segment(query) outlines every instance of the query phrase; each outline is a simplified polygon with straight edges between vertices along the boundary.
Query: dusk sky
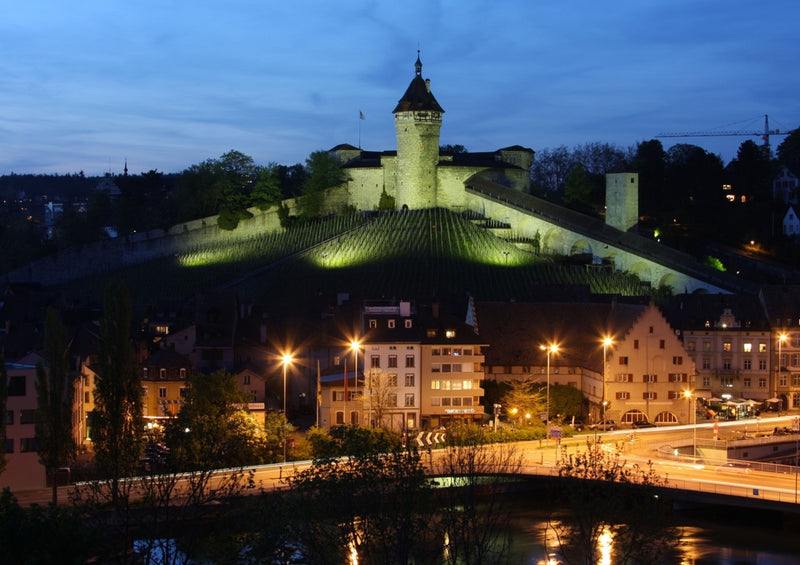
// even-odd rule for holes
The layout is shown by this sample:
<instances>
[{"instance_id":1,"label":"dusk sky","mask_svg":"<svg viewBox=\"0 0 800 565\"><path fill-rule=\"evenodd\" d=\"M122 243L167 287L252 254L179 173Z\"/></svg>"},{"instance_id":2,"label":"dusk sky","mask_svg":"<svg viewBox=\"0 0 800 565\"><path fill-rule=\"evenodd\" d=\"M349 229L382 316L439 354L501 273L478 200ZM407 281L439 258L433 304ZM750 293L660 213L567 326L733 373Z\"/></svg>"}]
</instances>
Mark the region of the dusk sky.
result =
<instances>
[{"instance_id":1,"label":"dusk sky","mask_svg":"<svg viewBox=\"0 0 800 565\"><path fill-rule=\"evenodd\" d=\"M49 173L121 174L126 158L131 175L153 170L176 172L235 148L260 163L302 164L311 152L347 142L373 151L396 148L392 110L412 79L418 49L434 95L445 111L440 142L482 152L520 144L536 151L599 141L626 148L666 132L763 131L765 113L772 128L784 131L800 126L799 5L796 0L652 0L574 1L358 0L273 2L254 0L203 1L30 0L24 3L5 0L0 15L0 174ZM665 149L676 143L693 143L717 154L727 163L747 138L761 143L759 136L662 138ZM771 137L773 150L785 137Z\"/></svg>"}]
</instances>

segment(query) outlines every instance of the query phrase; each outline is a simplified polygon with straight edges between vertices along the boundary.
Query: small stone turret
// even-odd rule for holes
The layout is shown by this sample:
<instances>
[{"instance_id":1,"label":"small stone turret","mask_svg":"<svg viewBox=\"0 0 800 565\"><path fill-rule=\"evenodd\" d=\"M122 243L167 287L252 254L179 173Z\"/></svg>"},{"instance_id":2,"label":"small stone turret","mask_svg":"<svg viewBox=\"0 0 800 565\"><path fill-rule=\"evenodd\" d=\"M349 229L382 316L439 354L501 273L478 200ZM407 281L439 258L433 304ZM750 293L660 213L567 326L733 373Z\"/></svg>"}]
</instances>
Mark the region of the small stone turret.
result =
<instances>
[{"instance_id":1,"label":"small stone turret","mask_svg":"<svg viewBox=\"0 0 800 565\"><path fill-rule=\"evenodd\" d=\"M608 173L606 177L606 209L605 224L623 231L627 231L638 224L638 173Z\"/></svg>"},{"instance_id":2,"label":"small stone turret","mask_svg":"<svg viewBox=\"0 0 800 565\"><path fill-rule=\"evenodd\" d=\"M439 139L443 110L431 92L429 79L422 79L422 64L418 54L415 66L415 76L394 110L397 145L397 190L396 203L398 208L408 207L412 209L437 207L437 167L439 159Z\"/></svg>"}]
</instances>

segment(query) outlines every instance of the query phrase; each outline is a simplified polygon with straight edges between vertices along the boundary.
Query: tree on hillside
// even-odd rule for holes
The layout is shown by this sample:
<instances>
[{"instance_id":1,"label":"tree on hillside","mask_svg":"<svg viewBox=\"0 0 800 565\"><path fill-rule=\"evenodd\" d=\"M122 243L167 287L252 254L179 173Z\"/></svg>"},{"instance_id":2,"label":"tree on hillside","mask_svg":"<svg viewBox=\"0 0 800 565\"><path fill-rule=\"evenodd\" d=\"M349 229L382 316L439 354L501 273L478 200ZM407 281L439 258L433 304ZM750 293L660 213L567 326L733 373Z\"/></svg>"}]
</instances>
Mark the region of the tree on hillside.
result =
<instances>
[{"instance_id":1,"label":"tree on hillside","mask_svg":"<svg viewBox=\"0 0 800 565\"><path fill-rule=\"evenodd\" d=\"M779 145L776 152L778 161L782 164L800 163L800 127L793 130Z\"/></svg>"},{"instance_id":2,"label":"tree on hillside","mask_svg":"<svg viewBox=\"0 0 800 565\"><path fill-rule=\"evenodd\" d=\"M130 483L122 480L136 471L139 465L144 430L142 412L142 394L141 381L131 340L131 308L129 292L122 282L111 283L105 293L103 315L101 319L97 377L95 391L95 409L90 415L95 461L101 474L109 483L111 501L117 506L126 502Z\"/></svg>"},{"instance_id":3,"label":"tree on hillside","mask_svg":"<svg viewBox=\"0 0 800 565\"><path fill-rule=\"evenodd\" d=\"M537 192L549 198L560 195L563 185L575 163L573 155L567 147L563 145L553 149L546 148L538 152L531 170L532 184L532 192Z\"/></svg>"},{"instance_id":4,"label":"tree on hillside","mask_svg":"<svg viewBox=\"0 0 800 565\"><path fill-rule=\"evenodd\" d=\"M772 182L775 172L770 153L769 147L757 144L751 140L747 140L740 145L736 158L726 167L732 176L734 194L738 196L745 195L747 203L769 202L772 197Z\"/></svg>"},{"instance_id":5,"label":"tree on hillside","mask_svg":"<svg viewBox=\"0 0 800 565\"><path fill-rule=\"evenodd\" d=\"M719 235L727 241L745 241L769 237L773 212L772 184L776 170L775 164L770 155L769 147L757 144L750 139L740 145L736 158L729 163L725 170L727 183L731 185L731 193L735 198L727 208L728 221L722 223L717 228Z\"/></svg>"},{"instance_id":6,"label":"tree on hillside","mask_svg":"<svg viewBox=\"0 0 800 565\"><path fill-rule=\"evenodd\" d=\"M235 228L239 220L249 217L247 210L253 203L253 189L258 186L257 195L258 202L263 204L265 195L270 193L268 185L270 173L265 173L264 168L255 164L252 158L236 150L232 150L215 159L209 159L191 167L183 172L180 177L178 197L182 205L180 219L185 220L220 214L220 227L227 229Z\"/></svg>"},{"instance_id":7,"label":"tree on hillside","mask_svg":"<svg viewBox=\"0 0 800 565\"><path fill-rule=\"evenodd\" d=\"M93 190L87 196L83 202L66 203L62 214L57 221L57 237L58 243L61 248L69 246L86 244L105 238L104 226L112 223L112 214L109 196L103 192Z\"/></svg>"},{"instance_id":8,"label":"tree on hillside","mask_svg":"<svg viewBox=\"0 0 800 565\"><path fill-rule=\"evenodd\" d=\"M665 203L665 212L682 224L690 224L713 227L707 220L722 213L723 206L727 204L723 190L723 163L717 155L710 154L700 147L688 144L676 144L668 150L665 169L666 183L671 196Z\"/></svg>"},{"instance_id":9,"label":"tree on hillside","mask_svg":"<svg viewBox=\"0 0 800 565\"><path fill-rule=\"evenodd\" d=\"M564 204L569 207L587 214L592 213L592 203L591 201L592 187L591 183L582 164L577 162L570 172L564 184L563 195Z\"/></svg>"},{"instance_id":10,"label":"tree on hillside","mask_svg":"<svg viewBox=\"0 0 800 565\"><path fill-rule=\"evenodd\" d=\"M307 176L307 172L302 163L297 163L291 166L278 165L276 169L276 173L279 183L282 199L296 198L302 195L303 185Z\"/></svg>"},{"instance_id":11,"label":"tree on hillside","mask_svg":"<svg viewBox=\"0 0 800 565\"><path fill-rule=\"evenodd\" d=\"M663 220L663 205L668 196L665 192L665 167L666 153L663 148L661 141L654 139L637 144L634 157L632 158L631 167L633 171L638 173L639 179L639 210L641 215Z\"/></svg>"},{"instance_id":12,"label":"tree on hillside","mask_svg":"<svg viewBox=\"0 0 800 565\"><path fill-rule=\"evenodd\" d=\"M122 236L139 231L145 231L153 229L167 229L175 223L178 203L171 190L175 175L166 175L154 169L140 175L121 176L115 177L115 182L120 189L120 197L113 203L114 207L115 220L118 233Z\"/></svg>"},{"instance_id":13,"label":"tree on hillside","mask_svg":"<svg viewBox=\"0 0 800 565\"><path fill-rule=\"evenodd\" d=\"M280 203L282 199L279 175L278 172L279 166L275 163L271 163L266 167L262 168L259 173L251 192L251 205L256 207L260 210L264 211Z\"/></svg>"},{"instance_id":14,"label":"tree on hillside","mask_svg":"<svg viewBox=\"0 0 800 565\"><path fill-rule=\"evenodd\" d=\"M77 446L73 434L72 418L73 384L68 362L69 346L67 332L57 311L52 307L47 310L44 335L43 363L38 362L36 368L37 413L35 431L39 460L47 470L52 482L52 503L57 505L57 470L61 467L68 466L75 458Z\"/></svg>"},{"instance_id":15,"label":"tree on hillside","mask_svg":"<svg viewBox=\"0 0 800 565\"><path fill-rule=\"evenodd\" d=\"M440 155L454 155L463 154L467 153L467 149L463 145L459 144L448 144L440 146L439 151Z\"/></svg>"},{"instance_id":16,"label":"tree on hillside","mask_svg":"<svg viewBox=\"0 0 800 565\"><path fill-rule=\"evenodd\" d=\"M298 213L302 219L307 220L319 217L322 213L326 190L340 185L344 182L345 178L340 162L329 151L316 151L311 154L306 161L307 176L303 185L303 192L298 201Z\"/></svg>"},{"instance_id":17,"label":"tree on hillside","mask_svg":"<svg viewBox=\"0 0 800 565\"><path fill-rule=\"evenodd\" d=\"M392 196L387 193L384 187L380 196L377 209L381 212L394 212L396 209L396 199Z\"/></svg>"},{"instance_id":18,"label":"tree on hillside","mask_svg":"<svg viewBox=\"0 0 800 565\"><path fill-rule=\"evenodd\" d=\"M581 163L587 174L588 175L598 175L603 177L603 185L605 174L613 172L620 172L626 169L631 158L630 152L622 149L612 144L601 142L590 142L577 145L573 152L573 157L575 161Z\"/></svg>"}]
</instances>

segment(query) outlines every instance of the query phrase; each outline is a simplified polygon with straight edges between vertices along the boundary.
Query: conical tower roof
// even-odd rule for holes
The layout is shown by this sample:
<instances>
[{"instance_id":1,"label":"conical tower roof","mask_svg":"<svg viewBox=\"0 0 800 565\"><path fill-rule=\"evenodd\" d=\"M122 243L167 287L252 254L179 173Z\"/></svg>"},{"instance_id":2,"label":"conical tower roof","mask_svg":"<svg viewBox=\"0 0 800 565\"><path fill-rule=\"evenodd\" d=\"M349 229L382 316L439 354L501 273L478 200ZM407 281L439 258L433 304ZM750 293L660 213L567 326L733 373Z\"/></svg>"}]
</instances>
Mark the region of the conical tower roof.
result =
<instances>
[{"instance_id":1,"label":"conical tower roof","mask_svg":"<svg viewBox=\"0 0 800 565\"><path fill-rule=\"evenodd\" d=\"M422 64L418 52L418 56L415 64L416 73L405 93L392 113L411 111L432 111L444 113L444 111L436 100L429 88L429 82L422 78L421 72L422 68Z\"/></svg>"}]
</instances>

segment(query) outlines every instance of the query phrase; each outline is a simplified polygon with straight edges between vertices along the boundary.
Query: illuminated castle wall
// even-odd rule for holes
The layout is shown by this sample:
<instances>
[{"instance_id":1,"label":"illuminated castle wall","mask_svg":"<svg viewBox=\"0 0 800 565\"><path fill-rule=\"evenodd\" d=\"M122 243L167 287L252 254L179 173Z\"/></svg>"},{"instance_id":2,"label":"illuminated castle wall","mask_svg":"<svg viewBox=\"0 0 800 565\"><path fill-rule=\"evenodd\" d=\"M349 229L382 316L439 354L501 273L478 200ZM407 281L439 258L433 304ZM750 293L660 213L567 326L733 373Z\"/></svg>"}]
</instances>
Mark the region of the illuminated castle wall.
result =
<instances>
[{"instance_id":1,"label":"illuminated castle wall","mask_svg":"<svg viewBox=\"0 0 800 565\"><path fill-rule=\"evenodd\" d=\"M439 155L439 136L444 112L431 91L430 80L422 78L422 64L418 56L415 65L415 76L393 111L397 143L396 151L365 151L347 144L337 146L331 150L342 163L347 175L346 187L350 204L361 210L374 210L383 191L395 198L397 209L420 209L438 207L460 210L464 207L464 183L475 175L522 192L529 192L530 170L535 155L531 149L519 146L508 147L494 152Z\"/></svg>"}]
</instances>

